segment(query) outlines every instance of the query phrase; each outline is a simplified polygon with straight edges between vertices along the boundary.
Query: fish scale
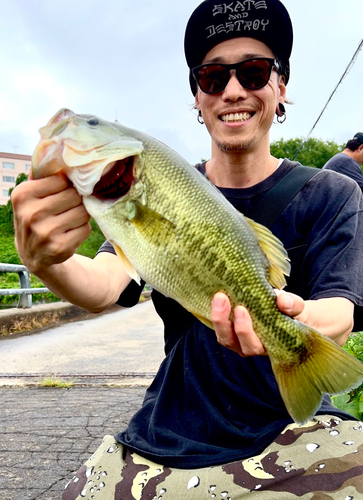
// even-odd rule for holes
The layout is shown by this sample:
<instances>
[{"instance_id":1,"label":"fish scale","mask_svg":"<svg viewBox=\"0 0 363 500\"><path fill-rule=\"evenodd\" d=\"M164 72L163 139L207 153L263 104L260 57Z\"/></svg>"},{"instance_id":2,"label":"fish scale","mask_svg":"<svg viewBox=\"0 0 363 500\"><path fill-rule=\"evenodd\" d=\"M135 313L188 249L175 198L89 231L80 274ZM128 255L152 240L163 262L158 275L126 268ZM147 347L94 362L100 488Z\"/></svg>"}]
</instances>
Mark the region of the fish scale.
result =
<instances>
[{"instance_id":1,"label":"fish scale","mask_svg":"<svg viewBox=\"0 0 363 500\"><path fill-rule=\"evenodd\" d=\"M83 197L84 205L116 250L131 277L136 280L140 277L163 294L176 300L211 329L211 303L215 293L221 291L227 294L233 306L243 304L250 313L255 331L267 350L280 392L289 413L297 423L303 423L312 417L320 406L323 393L335 394L344 392L359 385L363 379L363 365L330 340L312 328L281 313L276 306L276 296L272 287L283 288L289 269L287 254L279 240L267 229L241 215L210 182L175 152L160 142L141 132L126 128L118 123L111 123L90 115L78 115L63 108L41 130L41 139L33 155L32 166L34 179L62 171L69 177L78 191ZM107 166L133 157L133 181L128 192L115 201L92 195L94 187L101 178Z\"/></svg>"},{"instance_id":2,"label":"fish scale","mask_svg":"<svg viewBox=\"0 0 363 500\"><path fill-rule=\"evenodd\" d=\"M170 255L184 253L183 262L183 267L187 266L193 283L199 275L204 285L204 301L202 294L197 294L202 305L197 308L197 312L210 320L210 301L217 289L222 289L228 293L234 303L238 304L239 294L228 288L229 282L239 289L238 280L233 279L234 268L239 271L244 247L240 244L248 238L241 239L241 228L249 233L250 251L256 261L265 260L257 248L257 239L253 234L248 224L241 224L241 215L235 212L234 217L239 223L239 229L232 238L233 223L226 223L226 214L221 211L221 203L225 204L225 198L219 195L217 200L211 203L210 190L215 191L214 187L210 186L208 182L204 182L205 192L200 191L200 174L196 172L196 176L185 175L185 166L169 163L174 167L169 169L170 175L165 174L165 170L159 169L165 176L165 184L171 186L166 195L159 196L158 190L148 189L148 185L156 185L152 174L149 178L147 168L140 180L145 183L145 191L149 193L147 199L148 206L159 213L163 213L165 218L175 223L177 240L168 242ZM179 210L175 206L176 212L170 213L164 209L164 200L173 195L174 188L179 192L178 200L188 197L190 201L188 210ZM160 291L168 296L175 296L175 292L168 284L170 273L176 272L173 267L167 267L166 272L166 288L160 290L159 283L155 285ZM158 164L158 159L164 152L161 144L159 151L154 146L150 153L150 163ZM240 276L245 285L249 274L249 268L245 266ZM195 293L192 302L185 304L188 309L195 309L196 305ZM183 273L181 287L191 289ZM211 280L204 276L208 272L217 284L209 284ZM232 255L232 250L236 259L224 259L225 255ZM144 142L145 154L148 154L148 143ZM130 255L137 259L132 248ZM194 209L197 204L203 208L199 210ZM231 207L228 203L228 217ZM140 254L140 261L144 258ZM251 274L250 279L255 279ZM255 267L260 269L261 265Z\"/></svg>"}]
</instances>

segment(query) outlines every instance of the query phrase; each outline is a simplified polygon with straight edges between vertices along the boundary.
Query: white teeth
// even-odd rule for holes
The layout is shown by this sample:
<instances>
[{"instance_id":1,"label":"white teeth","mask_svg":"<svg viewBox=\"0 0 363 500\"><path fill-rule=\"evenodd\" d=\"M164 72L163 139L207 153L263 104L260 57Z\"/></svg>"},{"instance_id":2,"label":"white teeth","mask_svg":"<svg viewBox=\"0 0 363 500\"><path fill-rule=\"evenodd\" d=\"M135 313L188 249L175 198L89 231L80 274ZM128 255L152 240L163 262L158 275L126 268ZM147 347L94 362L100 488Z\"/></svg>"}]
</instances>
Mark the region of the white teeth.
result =
<instances>
[{"instance_id":1,"label":"white teeth","mask_svg":"<svg viewBox=\"0 0 363 500\"><path fill-rule=\"evenodd\" d=\"M251 114L246 112L242 113L234 113L223 115L221 115L221 117L222 121L227 122L239 122L249 120L247 119L251 118Z\"/></svg>"}]
</instances>

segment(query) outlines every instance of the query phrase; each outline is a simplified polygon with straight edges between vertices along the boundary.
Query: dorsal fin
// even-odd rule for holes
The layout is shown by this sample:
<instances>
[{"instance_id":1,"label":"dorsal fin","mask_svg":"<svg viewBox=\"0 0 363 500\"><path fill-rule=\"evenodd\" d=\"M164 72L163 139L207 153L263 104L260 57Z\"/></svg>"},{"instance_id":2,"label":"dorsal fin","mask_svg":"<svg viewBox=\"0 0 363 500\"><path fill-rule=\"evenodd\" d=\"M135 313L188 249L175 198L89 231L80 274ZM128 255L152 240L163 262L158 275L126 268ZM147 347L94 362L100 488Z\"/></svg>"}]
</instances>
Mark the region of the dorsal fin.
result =
<instances>
[{"instance_id":1,"label":"dorsal fin","mask_svg":"<svg viewBox=\"0 0 363 500\"><path fill-rule=\"evenodd\" d=\"M289 276L291 267L287 252L282 243L268 228L246 217L246 219L254 231L258 239L259 246L267 258L269 265L269 283L275 288L282 289L286 284L286 280L285 276Z\"/></svg>"}]
</instances>

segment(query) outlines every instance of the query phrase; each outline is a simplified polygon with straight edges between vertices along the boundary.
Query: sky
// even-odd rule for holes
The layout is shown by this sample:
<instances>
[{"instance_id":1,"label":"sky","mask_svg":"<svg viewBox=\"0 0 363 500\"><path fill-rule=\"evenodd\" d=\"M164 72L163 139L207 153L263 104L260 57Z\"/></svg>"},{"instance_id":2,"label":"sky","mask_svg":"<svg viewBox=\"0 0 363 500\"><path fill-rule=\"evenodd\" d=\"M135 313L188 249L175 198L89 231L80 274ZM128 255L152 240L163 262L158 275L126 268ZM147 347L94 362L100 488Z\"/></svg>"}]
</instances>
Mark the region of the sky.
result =
<instances>
[{"instance_id":1,"label":"sky","mask_svg":"<svg viewBox=\"0 0 363 500\"><path fill-rule=\"evenodd\" d=\"M123 125L146 132L172 147L192 164L210 157L210 139L205 127L197 123L183 50L184 30L190 15L201 1L195 0L0 0L0 152L32 154L39 137L38 131L60 108L67 107L78 113L94 114L110 121L118 120ZM308 134L351 60L363 37L363 0L284 0L294 25L294 45L291 60L291 75L286 95L295 104L287 106L287 121L283 124L272 124L271 140L305 138ZM363 131L363 49L358 55L355 63L333 97L312 135L319 139L343 144L359 131Z\"/></svg>"}]
</instances>

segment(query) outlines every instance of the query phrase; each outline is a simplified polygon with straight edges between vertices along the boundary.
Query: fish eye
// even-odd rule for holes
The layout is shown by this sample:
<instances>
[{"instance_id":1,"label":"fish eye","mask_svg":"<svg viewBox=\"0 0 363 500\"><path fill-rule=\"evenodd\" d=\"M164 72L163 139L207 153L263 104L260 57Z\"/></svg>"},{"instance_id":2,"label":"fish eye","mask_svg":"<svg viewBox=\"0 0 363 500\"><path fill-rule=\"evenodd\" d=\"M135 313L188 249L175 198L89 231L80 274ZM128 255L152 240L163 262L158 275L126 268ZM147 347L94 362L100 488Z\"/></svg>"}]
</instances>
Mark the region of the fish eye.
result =
<instances>
[{"instance_id":1,"label":"fish eye","mask_svg":"<svg viewBox=\"0 0 363 500\"><path fill-rule=\"evenodd\" d=\"M99 124L99 120L97 118L93 117L94 118L90 118L87 122L89 125L93 126L97 126Z\"/></svg>"}]
</instances>

